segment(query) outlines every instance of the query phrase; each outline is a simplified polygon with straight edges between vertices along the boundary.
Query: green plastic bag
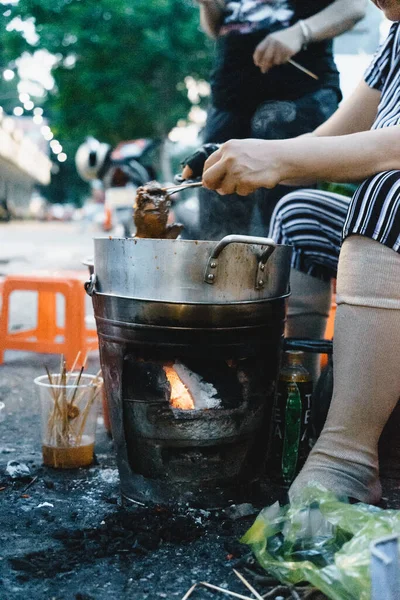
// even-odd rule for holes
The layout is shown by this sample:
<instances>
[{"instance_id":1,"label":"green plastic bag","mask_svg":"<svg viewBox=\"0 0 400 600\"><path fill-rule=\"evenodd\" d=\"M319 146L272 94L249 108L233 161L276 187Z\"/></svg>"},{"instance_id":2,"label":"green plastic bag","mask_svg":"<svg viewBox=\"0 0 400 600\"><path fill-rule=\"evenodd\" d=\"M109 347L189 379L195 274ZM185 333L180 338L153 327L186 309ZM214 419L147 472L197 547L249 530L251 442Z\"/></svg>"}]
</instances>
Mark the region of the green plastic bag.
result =
<instances>
[{"instance_id":1,"label":"green plastic bag","mask_svg":"<svg viewBox=\"0 0 400 600\"><path fill-rule=\"evenodd\" d=\"M333 600L370 600L371 592L370 565L370 546L373 541L389 535L400 535L400 510L385 510L366 504L351 504L338 498L321 486L315 485L305 489L300 499L289 506L282 507L277 503L263 510L241 541L251 547L258 561L263 568L283 583L293 585L302 582L308 582Z\"/></svg>"}]
</instances>

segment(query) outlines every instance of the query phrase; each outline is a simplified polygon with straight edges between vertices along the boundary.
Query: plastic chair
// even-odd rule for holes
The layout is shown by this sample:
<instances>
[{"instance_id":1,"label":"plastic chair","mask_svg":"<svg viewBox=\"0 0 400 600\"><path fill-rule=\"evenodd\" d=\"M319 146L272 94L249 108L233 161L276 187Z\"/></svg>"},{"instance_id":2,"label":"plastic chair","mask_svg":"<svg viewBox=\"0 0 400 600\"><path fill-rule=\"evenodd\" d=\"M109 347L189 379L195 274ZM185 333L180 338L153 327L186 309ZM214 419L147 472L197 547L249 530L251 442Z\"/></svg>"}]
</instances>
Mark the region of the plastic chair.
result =
<instances>
[{"instance_id":1,"label":"plastic chair","mask_svg":"<svg viewBox=\"0 0 400 600\"><path fill-rule=\"evenodd\" d=\"M53 274L45 273L10 275L5 278L2 291L2 303L0 317L0 364L4 363L4 351L9 350L18 350L42 353L54 353L63 354L69 369L80 351L82 360L87 352L98 347L96 331L87 329L85 321L85 302L86 294L83 287L84 274L75 274L67 272ZM9 311L11 294L16 291L33 291L38 293L37 323L35 328L16 332L9 331ZM64 327L59 327L57 323L56 294L62 294L65 299L65 312Z\"/></svg>"},{"instance_id":2,"label":"plastic chair","mask_svg":"<svg viewBox=\"0 0 400 600\"><path fill-rule=\"evenodd\" d=\"M332 303L330 312L327 324L324 338L329 340L333 339L334 335L334 328L336 313L337 306L334 298L333 302Z\"/></svg>"},{"instance_id":3,"label":"plastic chair","mask_svg":"<svg viewBox=\"0 0 400 600\"><path fill-rule=\"evenodd\" d=\"M329 316L328 319L324 338L328 340L332 340L334 336L334 328L336 313L336 307L337 309L336 300L336 295L334 295ZM328 356L324 353L321 357L321 369L325 367L328 363Z\"/></svg>"}]
</instances>

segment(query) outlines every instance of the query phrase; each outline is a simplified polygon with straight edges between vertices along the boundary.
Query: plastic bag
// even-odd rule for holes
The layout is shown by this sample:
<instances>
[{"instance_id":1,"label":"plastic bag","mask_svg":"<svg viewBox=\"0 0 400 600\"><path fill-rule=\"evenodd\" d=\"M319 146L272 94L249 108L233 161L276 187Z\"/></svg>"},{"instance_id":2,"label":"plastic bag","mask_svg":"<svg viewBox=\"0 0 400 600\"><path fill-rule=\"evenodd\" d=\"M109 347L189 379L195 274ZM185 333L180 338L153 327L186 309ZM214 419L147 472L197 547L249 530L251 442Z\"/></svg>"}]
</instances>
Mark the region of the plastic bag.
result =
<instances>
[{"instance_id":1,"label":"plastic bag","mask_svg":"<svg viewBox=\"0 0 400 600\"><path fill-rule=\"evenodd\" d=\"M316 485L305 489L300 499L289 506L282 507L277 503L263 510L241 541L251 547L260 565L284 584L293 584L308 582L333 600L370 600L371 592L370 565L370 546L372 541L388 535L400 535L400 510L385 510L366 504L351 504L338 498L320 486Z\"/></svg>"}]
</instances>

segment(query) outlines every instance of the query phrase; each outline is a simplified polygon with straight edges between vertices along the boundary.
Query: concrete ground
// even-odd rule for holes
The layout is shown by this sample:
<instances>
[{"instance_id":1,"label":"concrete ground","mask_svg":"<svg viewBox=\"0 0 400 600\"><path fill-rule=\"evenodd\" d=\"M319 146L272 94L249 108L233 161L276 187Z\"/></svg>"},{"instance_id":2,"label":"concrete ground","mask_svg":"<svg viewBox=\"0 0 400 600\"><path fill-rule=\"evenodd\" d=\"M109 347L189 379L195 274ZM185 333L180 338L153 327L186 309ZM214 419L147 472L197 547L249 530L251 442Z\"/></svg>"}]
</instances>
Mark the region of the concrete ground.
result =
<instances>
[{"instance_id":1,"label":"concrete ground","mask_svg":"<svg viewBox=\"0 0 400 600\"><path fill-rule=\"evenodd\" d=\"M91 468L69 471L58 471L42 467L40 431L40 413L33 382L34 378L44 373L44 364L51 370L57 370L59 357L52 355L8 351L0 368L0 401L6 405L0 417L0 516L2 542L0 546L0 600L25 600L28 596L34 600L109 600L124 598L139 600L150 598L181 598L192 584L202 579L241 592L245 591L232 572L232 564L247 551L236 541L247 529L254 517L236 521L213 514L190 512L185 507L172 513L150 509L124 510L119 505L119 480L111 441L106 433L100 416L95 450L96 460ZM100 233L89 225L84 227L79 223L50 223L16 222L0 225L0 277L8 274L27 273L37 270L81 270L84 276L88 271L81 263L82 259L93 254L92 238ZM34 326L36 321L36 294L17 292L12 297L10 323L15 330ZM19 461L28 466L31 475L14 481L5 473L8 461ZM100 368L97 353L91 353L87 371L94 373ZM193 594L194 600L213 598L214 594L205 590ZM63 321L63 301L58 303L58 320ZM88 297L87 316L92 316L91 302Z\"/></svg>"},{"instance_id":2,"label":"concrete ground","mask_svg":"<svg viewBox=\"0 0 400 600\"><path fill-rule=\"evenodd\" d=\"M44 373L44 365L57 370L58 356L7 351L4 364L0 366L0 401L6 405L0 417L0 600L112 600L120 599L141 600L163 598L180 600L195 582L206 581L246 596L250 595L234 575L232 567L238 567L263 594L275 585L252 565L246 548L237 541L253 522L254 515L234 519L225 512L192 511L183 506L172 512L161 508L137 508L128 511L119 506L118 475L112 445L99 417L95 464L90 468L71 471L52 470L42 466L40 436L40 414L33 383L35 377ZM92 255L92 237L98 233L89 226L85 228L76 223L0 223L0 275L44 269L69 269L86 271L81 262L82 258ZM16 294L12 304L11 323L12 328L31 327L35 321L35 298ZM31 473L25 478L12 480L5 471L8 461L18 461L26 464ZM390 506L399 507L398 481L387 484L387 496ZM303 598L303 591L282 588L271 594L271 598ZM194 592L191 598L197 600L226 597L202 588ZM88 372L95 373L100 365L95 352L89 359ZM273 502L276 490L271 490ZM58 308L61 318L62 304ZM88 316L91 308L88 300Z\"/></svg>"}]
</instances>

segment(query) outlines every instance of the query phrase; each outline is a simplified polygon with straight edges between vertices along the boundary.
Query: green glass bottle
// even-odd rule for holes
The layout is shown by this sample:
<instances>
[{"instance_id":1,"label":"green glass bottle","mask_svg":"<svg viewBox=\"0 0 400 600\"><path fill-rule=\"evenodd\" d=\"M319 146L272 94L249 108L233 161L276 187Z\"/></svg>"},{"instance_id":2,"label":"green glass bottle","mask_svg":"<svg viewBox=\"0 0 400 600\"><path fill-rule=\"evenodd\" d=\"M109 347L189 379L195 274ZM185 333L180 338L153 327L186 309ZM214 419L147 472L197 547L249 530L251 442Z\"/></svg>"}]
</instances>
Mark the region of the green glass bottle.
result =
<instances>
[{"instance_id":1,"label":"green glass bottle","mask_svg":"<svg viewBox=\"0 0 400 600\"><path fill-rule=\"evenodd\" d=\"M302 404L300 392L296 383L288 383L287 388L287 399L285 413L285 423L282 458L282 475L285 483L290 484L296 475L299 456L299 449L301 436Z\"/></svg>"},{"instance_id":2,"label":"green glass bottle","mask_svg":"<svg viewBox=\"0 0 400 600\"><path fill-rule=\"evenodd\" d=\"M304 464L310 449L310 426L312 385L311 376L303 364L305 354L301 351L286 351L283 360L283 365L280 372L272 418L272 427L267 465L267 473L272 479L289 484ZM300 437L298 441L298 430ZM296 458L294 453L296 447Z\"/></svg>"}]
</instances>

